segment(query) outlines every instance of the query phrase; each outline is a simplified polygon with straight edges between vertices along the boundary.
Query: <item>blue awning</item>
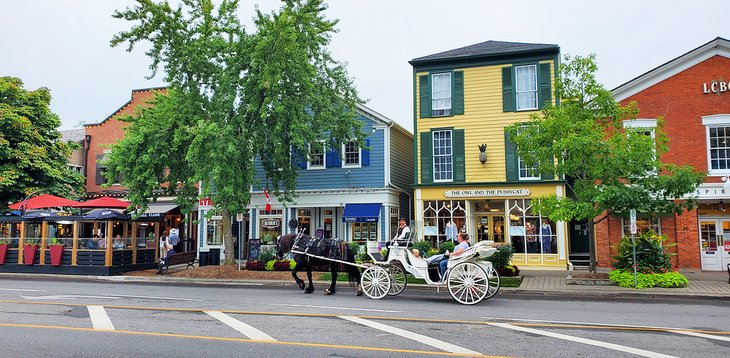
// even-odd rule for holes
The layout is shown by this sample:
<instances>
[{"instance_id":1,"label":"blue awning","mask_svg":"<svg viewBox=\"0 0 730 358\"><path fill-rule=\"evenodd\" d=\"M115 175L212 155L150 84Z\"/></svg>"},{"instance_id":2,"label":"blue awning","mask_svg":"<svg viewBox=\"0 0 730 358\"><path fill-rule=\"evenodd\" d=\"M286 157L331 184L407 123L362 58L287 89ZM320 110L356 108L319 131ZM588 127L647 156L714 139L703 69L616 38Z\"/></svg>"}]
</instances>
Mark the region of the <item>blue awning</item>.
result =
<instances>
[{"instance_id":1,"label":"blue awning","mask_svg":"<svg viewBox=\"0 0 730 358\"><path fill-rule=\"evenodd\" d=\"M343 222L376 222L378 221L382 204L378 203L367 203L365 204L346 204L345 207L343 217Z\"/></svg>"}]
</instances>

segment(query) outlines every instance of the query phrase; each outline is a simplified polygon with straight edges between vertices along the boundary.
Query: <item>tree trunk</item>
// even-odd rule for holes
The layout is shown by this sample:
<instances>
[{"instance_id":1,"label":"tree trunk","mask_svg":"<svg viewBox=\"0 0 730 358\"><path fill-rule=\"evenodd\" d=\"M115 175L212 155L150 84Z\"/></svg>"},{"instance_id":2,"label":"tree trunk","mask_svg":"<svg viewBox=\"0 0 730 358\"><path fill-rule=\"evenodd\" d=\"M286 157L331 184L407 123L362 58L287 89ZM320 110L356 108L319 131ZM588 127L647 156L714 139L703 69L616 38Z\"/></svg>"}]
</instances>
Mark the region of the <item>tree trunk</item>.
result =
<instances>
[{"instance_id":1,"label":"tree trunk","mask_svg":"<svg viewBox=\"0 0 730 358\"><path fill-rule=\"evenodd\" d=\"M222 210L223 220L223 240L225 248L224 251L224 265L230 265L235 264L234 255L234 245L232 231L232 218L229 210L225 209Z\"/></svg>"}]
</instances>

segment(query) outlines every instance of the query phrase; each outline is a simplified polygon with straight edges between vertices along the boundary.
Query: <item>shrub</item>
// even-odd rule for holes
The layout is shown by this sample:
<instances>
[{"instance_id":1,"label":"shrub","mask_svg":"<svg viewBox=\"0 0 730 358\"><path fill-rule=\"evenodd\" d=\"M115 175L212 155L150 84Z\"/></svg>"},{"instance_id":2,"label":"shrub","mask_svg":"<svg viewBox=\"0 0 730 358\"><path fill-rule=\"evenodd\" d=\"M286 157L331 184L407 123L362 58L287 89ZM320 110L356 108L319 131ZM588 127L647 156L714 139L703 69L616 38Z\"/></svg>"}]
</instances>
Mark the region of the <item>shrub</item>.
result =
<instances>
[{"instance_id":1,"label":"shrub","mask_svg":"<svg viewBox=\"0 0 730 358\"><path fill-rule=\"evenodd\" d=\"M280 261L275 261L273 265L273 270L276 271L289 271L293 268L292 264L294 260L282 260Z\"/></svg>"},{"instance_id":2,"label":"shrub","mask_svg":"<svg viewBox=\"0 0 730 358\"><path fill-rule=\"evenodd\" d=\"M455 246L453 242L448 241L442 243L439 248L439 253L445 253L446 250L450 251L448 252L453 252Z\"/></svg>"},{"instance_id":3,"label":"shrub","mask_svg":"<svg viewBox=\"0 0 730 358\"><path fill-rule=\"evenodd\" d=\"M439 249L435 248L432 248L427 251L427 256L431 256L439 254Z\"/></svg>"},{"instance_id":4,"label":"shrub","mask_svg":"<svg viewBox=\"0 0 730 358\"><path fill-rule=\"evenodd\" d=\"M421 256L430 256L429 254L432 248L431 242L426 240L422 240L424 241L419 241L413 244L413 248L418 249Z\"/></svg>"},{"instance_id":5,"label":"shrub","mask_svg":"<svg viewBox=\"0 0 730 358\"><path fill-rule=\"evenodd\" d=\"M266 262L261 260L248 260L246 263L245 268L248 270L260 271L264 271L265 269Z\"/></svg>"},{"instance_id":6,"label":"shrub","mask_svg":"<svg viewBox=\"0 0 730 358\"><path fill-rule=\"evenodd\" d=\"M684 276L677 272L655 273L643 273L637 272L637 289L656 287L671 288L684 287L688 284L688 280ZM617 270L610 271L609 276L610 281L616 282L621 287L634 288L634 279L632 271Z\"/></svg>"},{"instance_id":7,"label":"shrub","mask_svg":"<svg viewBox=\"0 0 730 358\"><path fill-rule=\"evenodd\" d=\"M664 273L672 271L670 255L664 252L664 248L673 246L677 243L672 244L664 243L667 239L666 235L658 235L652 230L635 237L637 271L643 273ZM631 238L624 236L618 244L614 246L618 254L612 257L615 261L611 264L615 269L626 271L633 271L633 246Z\"/></svg>"},{"instance_id":8,"label":"shrub","mask_svg":"<svg viewBox=\"0 0 730 358\"><path fill-rule=\"evenodd\" d=\"M499 275L502 276L508 277L513 276L519 276L520 272L519 268L515 265L505 265L505 266L497 268L496 269Z\"/></svg>"},{"instance_id":9,"label":"shrub","mask_svg":"<svg viewBox=\"0 0 730 358\"><path fill-rule=\"evenodd\" d=\"M275 259L275 253L273 248L265 248L267 249L262 249L259 254L258 260L265 262L267 262Z\"/></svg>"},{"instance_id":10,"label":"shrub","mask_svg":"<svg viewBox=\"0 0 730 358\"><path fill-rule=\"evenodd\" d=\"M270 260L266 262L265 269L267 271L273 271L274 269L274 265L276 261L277 260Z\"/></svg>"},{"instance_id":11,"label":"shrub","mask_svg":"<svg viewBox=\"0 0 730 358\"><path fill-rule=\"evenodd\" d=\"M510 245L503 245L498 247L496 252L492 255L484 259L491 262L501 275L503 273L498 270L507 266L508 266L511 260L514 253L514 248Z\"/></svg>"}]
</instances>

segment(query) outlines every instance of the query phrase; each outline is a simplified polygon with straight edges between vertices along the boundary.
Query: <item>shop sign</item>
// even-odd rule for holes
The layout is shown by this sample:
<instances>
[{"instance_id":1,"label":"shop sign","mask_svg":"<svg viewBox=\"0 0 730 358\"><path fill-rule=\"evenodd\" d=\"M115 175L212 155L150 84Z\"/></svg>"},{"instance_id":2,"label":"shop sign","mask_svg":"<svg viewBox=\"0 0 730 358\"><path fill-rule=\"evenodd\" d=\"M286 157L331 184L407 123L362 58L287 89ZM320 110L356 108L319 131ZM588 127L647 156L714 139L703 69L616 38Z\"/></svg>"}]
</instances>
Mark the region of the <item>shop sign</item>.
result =
<instances>
[{"instance_id":1,"label":"shop sign","mask_svg":"<svg viewBox=\"0 0 730 358\"><path fill-rule=\"evenodd\" d=\"M703 94L709 94L713 93L720 94L727 91L730 86L730 81L717 80L713 80L708 83L703 83Z\"/></svg>"},{"instance_id":2,"label":"shop sign","mask_svg":"<svg viewBox=\"0 0 730 358\"><path fill-rule=\"evenodd\" d=\"M199 206L203 207L212 206L213 204L212 199L210 198L203 198L199 199Z\"/></svg>"},{"instance_id":3,"label":"shop sign","mask_svg":"<svg viewBox=\"0 0 730 358\"><path fill-rule=\"evenodd\" d=\"M265 219L261 221L261 225L265 228L270 229L275 229L280 227L282 222L278 219Z\"/></svg>"},{"instance_id":4,"label":"shop sign","mask_svg":"<svg viewBox=\"0 0 730 358\"><path fill-rule=\"evenodd\" d=\"M444 192L444 196L448 198L457 197L505 197L526 196L530 195L530 189L476 189L474 190L449 190Z\"/></svg>"},{"instance_id":5,"label":"shop sign","mask_svg":"<svg viewBox=\"0 0 730 358\"><path fill-rule=\"evenodd\" d=\"M728 197L728 194L730 194L730 189L723 186L717 186L699 185L695 191L695 196L696 194L697 199L721 198Z\"/></svg>"},{"instance_id":6,"label":"shop sign","mask_svg":"<svg viewBox=\"0 0 730 358\"><path fill-rule=\"evenodd\" d=\"M725 243L725 251L726 251L730 252L730 243Z\"/></svg>"}]
</instances>

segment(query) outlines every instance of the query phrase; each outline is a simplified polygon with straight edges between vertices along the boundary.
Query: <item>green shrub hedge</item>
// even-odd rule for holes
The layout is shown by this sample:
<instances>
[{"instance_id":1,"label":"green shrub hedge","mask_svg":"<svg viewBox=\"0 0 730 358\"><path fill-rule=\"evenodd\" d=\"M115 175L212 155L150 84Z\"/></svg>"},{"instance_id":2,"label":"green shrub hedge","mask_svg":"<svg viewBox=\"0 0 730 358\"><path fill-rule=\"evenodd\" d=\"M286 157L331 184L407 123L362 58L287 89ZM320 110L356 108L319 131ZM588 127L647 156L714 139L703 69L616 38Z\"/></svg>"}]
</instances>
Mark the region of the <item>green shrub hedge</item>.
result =
<instances>
[{"instance_id":1,"label":"green shrub hedge","mask_svg":"<svg viewBox=\"0 0 730 358\"><path fill-rule=\"evenodd\" d=\"M637 289L656 287L671 288L686 287L688 283L688 279L678 272L654 273L643 273L637 272ZM632 271L614 270L609 273L609 279L614 282L615 282L621 287L634 288L634 277Z\"/></svg>"}]
</instances>

